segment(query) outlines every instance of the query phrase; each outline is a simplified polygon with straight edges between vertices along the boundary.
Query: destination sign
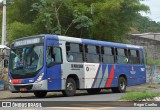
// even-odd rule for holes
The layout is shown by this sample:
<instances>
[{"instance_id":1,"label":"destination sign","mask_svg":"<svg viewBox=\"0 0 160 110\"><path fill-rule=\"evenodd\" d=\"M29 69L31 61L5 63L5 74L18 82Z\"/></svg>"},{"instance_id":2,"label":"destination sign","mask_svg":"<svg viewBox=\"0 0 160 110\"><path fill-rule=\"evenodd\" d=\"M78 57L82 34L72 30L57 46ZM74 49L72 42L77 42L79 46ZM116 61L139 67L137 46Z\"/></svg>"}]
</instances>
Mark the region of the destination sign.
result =
<instances>
[{"instance_id":1,"label":"destination sign","mask_svg":"<svg viewBox=\"0 0 160 110\"><path fill-rule=\"evenodd\" d=\"M32 38L30 39L26 39L15 41L14 46L15 47L20 46L34 44L42 42L41 41L41 39L39 38Z\"/></svg>"}]
</instances>

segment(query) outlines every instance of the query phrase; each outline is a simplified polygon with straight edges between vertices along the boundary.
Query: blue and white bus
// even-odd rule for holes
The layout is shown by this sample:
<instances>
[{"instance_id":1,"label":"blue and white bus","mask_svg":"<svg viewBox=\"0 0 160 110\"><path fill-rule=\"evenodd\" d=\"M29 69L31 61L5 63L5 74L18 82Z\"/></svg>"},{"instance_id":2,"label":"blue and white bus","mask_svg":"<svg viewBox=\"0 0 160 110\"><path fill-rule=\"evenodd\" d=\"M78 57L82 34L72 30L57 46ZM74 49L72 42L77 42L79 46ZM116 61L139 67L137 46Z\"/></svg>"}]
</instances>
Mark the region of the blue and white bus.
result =
<instances>
[{"instance_id":1,"label":"blue and white bus","mask_svg":"<svg viewBox=\"0 0 160 110\"><path fill-rule=\"evenodd\" d=\"M56 35L51 35L40 35L27 37L15 40L11 45L9 63L9 88L12 93L15 93L19 92L24 93L33 92L36 97L45 97L48 92L57 91L61 91L66 96L72 96L76 94L76 90L87 90L87 92L91 94L95 94L99 93L103 89L110 89L114 92L121 93L126 91L126 86L131 86L139 84L142 84L146 82L146 72L145 63L144 50L142 46L138 46L126 44L117 43L86 39L69 37Z\"/></svg>"}]
</instances>

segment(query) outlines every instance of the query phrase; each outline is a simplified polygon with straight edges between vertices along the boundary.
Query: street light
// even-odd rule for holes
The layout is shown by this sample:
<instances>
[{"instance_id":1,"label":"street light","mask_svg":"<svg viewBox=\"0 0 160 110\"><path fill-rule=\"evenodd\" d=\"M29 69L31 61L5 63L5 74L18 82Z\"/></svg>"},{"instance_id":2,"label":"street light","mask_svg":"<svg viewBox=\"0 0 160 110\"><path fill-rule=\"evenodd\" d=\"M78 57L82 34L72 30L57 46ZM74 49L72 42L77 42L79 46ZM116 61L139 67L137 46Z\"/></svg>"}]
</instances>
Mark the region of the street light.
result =
<instances>
[{"instance_id":1,"label":"street light","mask_svg":"<svg viewBox=\"0 0 160 110\"><path fill-rule=\"evenodd\" d=\"M6 0L3 0L3 12L2 25L2 40L1 44L4 45L6 44Z\"/></svg>"}]
</instances>

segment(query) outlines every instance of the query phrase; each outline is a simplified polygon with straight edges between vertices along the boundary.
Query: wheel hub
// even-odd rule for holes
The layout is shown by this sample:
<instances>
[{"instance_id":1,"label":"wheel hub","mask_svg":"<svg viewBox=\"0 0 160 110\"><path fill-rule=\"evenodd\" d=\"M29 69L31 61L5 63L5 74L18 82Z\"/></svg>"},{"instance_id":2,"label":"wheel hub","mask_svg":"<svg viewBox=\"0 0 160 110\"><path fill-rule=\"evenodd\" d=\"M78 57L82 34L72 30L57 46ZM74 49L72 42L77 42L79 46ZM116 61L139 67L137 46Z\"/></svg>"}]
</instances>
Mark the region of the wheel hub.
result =
<instances>
[{"instance_id":1,"label":"wheel hub","mask_svg":"<svg viewBox=\"0 0 160 110\"><path fill-rule=\"evenodd\" d=\"M67 85L67 89L68 91L72 91L73 89L72 83L68 83Z\"/></svg>"}]
</instances>

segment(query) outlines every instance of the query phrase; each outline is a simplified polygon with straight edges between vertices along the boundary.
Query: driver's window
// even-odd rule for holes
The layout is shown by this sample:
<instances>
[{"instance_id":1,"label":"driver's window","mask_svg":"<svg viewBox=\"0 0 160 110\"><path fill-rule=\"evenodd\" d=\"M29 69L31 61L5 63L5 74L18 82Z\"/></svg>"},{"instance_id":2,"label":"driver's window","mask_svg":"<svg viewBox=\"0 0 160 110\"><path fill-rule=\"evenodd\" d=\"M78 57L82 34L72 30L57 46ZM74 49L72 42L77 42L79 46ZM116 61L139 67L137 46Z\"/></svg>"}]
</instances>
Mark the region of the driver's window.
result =
<instances>
[{"instance_id":1,"label":"driver's window","mask_svg":"<svg viewBox=\"0 0 160 110\"><path fill-rule=\"evenodd\" d=\"M62 62L61 49L58 47L48 46L47 49L47 60L46 58L47 62L47 66L48 65L55 63L61 63Z\"/></svg>"}]
</instances>

